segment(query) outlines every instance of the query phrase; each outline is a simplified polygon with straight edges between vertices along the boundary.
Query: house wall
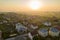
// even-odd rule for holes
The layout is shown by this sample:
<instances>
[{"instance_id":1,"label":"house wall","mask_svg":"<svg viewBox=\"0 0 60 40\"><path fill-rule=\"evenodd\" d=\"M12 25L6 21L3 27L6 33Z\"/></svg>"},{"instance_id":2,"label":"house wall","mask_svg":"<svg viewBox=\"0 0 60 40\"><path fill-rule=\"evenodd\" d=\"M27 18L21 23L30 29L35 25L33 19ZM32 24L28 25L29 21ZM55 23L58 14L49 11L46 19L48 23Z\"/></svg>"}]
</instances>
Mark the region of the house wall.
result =
<instances>
[{"instance_id":1,"label":"house wall","mask_svg":"<svg viewBox=\"0 0 60 40\"><path fill-rule=\"evenodd\" d=\"M31 33L28 33L28 37L32 40L33 40L33 35L32 37Z\"/></svg>"},{"instance_id":2,"label":"house wall","mask_svg":"<svg viewBox=\"0 0 60 40\"><path fill-rule=\"evenodd\" d=\"M40 34L43 38L44 37L48 36L48 32L41 33L43 32L39 31L38 30L39 36Z\"/></svg>"},{"instance_id":3,"label":"house wall","mask_svg":"<svg viewBox=\"0 0 60 40\"><path fill-rule=\"evenodd\" d=\"M55 32L49 31L49 35L52 36L59 36L59 32Z\"/></svg>"}]
</instances>

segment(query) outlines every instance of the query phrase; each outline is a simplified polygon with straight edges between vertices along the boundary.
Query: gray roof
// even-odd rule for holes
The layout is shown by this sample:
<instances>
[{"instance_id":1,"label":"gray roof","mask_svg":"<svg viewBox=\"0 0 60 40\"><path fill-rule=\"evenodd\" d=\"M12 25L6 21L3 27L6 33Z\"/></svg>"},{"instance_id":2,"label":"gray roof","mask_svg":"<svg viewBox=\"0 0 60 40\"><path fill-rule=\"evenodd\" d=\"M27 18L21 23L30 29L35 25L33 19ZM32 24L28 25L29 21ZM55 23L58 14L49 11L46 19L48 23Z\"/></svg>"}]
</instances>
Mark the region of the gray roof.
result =
<instances>
[{"instance_id":1,"label":"gray roof","mask_svg":"<svg viewBox=\"0 0 60 40\"><path fill-rule=\"evenodd\" d=\"M14 39L16 40L27 40L27 38L25 37L19 36Z\"/></svg>"},{"instance_id":2,"label":"gray roof","mask_svg":"<svg viewBox=\"0 0 60 40\"><path fill-rule=\"evenodd\" d=\"M14 40L16 38L14 37L12 38L4 39L7 40Z\"/></svg>"},{"instance_id":3,"label":"gray roof","mask_svg":"<svg viewBox=\"0 0 60 40\"><path fill-rule=\"evenodd\" d=\"M47 32L48 32L48 30L43 28L44 29L40 29L39 31L44 33Z\"/></svg>"},{"instance_id":4,"label":"gray roof","mask_svg":"<svg viewBox=\"0 0 60 40\"><path fill-rule=\"evenodd\" d=\"M59 31L55 28L50 28L50 31L54 32L58 32Z\"/></svg>"},{"instance_id":5,"label":"gray roof","mask_svg":"<svg viewBox=\"0 0 60 40\"><path fill-rule=\"evenodd\" d=\"M24 34L24 35L20 35L15 37L6 39L7 40L27 40L27 37L24 37L28 35Z\"/></svg>"}]
</instances>

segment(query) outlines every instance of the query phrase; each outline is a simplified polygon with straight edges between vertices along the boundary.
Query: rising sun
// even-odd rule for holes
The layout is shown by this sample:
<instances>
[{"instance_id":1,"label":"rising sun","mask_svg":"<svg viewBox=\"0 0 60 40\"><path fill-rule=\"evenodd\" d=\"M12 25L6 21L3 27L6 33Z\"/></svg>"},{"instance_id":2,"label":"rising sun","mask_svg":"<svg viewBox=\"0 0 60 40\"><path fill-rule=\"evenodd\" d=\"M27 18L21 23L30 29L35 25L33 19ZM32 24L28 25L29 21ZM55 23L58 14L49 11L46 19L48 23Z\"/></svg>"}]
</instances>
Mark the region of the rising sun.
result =
<instances>
[{"instance_id":1,"label":"rising sun","mask_svg":"<svg viewBox=\"0 0 60 40\"><path fill-rule=\"evenodd\" d=\"M28 4L29 8L33 9L34 10L38 9L42 7L42 3L38 1L30 1Z\"/></svg>"}]
</instances>

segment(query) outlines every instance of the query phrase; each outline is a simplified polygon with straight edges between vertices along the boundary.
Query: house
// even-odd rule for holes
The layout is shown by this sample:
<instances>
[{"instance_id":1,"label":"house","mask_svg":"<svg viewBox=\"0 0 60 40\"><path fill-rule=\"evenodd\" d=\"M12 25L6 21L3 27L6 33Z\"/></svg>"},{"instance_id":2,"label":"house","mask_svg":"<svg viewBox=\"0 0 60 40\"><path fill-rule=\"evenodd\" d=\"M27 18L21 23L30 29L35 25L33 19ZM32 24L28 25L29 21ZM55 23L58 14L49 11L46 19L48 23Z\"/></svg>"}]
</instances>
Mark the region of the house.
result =
<instances>
[{"instance_id":1,"label":"house","mask_svg":"<svg viewBox=\"0 0 60 40\"><path fill-rule=\"evenodd\" d=\"M60 25L56 27L55 28L59 30L59 34L60 32Z\"/></svg>"},{"instance_id":2,"label":"house","mask_svg":"<svg viewBox=\"0 0 60 40\"><path fill-rule=\"evenodd\" d=\"M43 37L49 36L48 35L48 30L43 28L38 30L38 34Z\"/></svg>"},{"instance_id":3,"label":"house","mask_svg":"<svg viewBox=\"0 0 60 40\"><path fill-rule=\"evenodd\" d=\"M0 24L3 24L2 20L1 22L0 20Z\"/></svg>"},{"instance_id":4,"label":"house","mask_svg":"<svg viewBox=\"0 0 60 40\"><path fill-rule=\"evenodd\" d=\"M51 29L50 27L49 34L51 36L59 36L59 30L53 27Z\"/></svg>"},{"instance_id":5,"label":"house","mask_svg":"<svg viewBox=\"0 0 60 40\"><path fill-rule=\"evenodd\" d=\"M9 36L11 37L16 36L18 35L16 34L10 34Z\"/></svg>"},{"instance_id":6,"label":"house","mask_svg":"<svg viewBox=\"0 0 60 40\"><path fill-rule=\"evenodd\" d=\"M4 39L7 40L14 40L16 38L14 37L12 38Z\"/></svg>"},{"instance_id":7,"label":"house","mask_svg":"<svg viewBox=\"0 0 60 40\"><path fill-rule=\"evenodd\" d=\"M33 40L34 35L35 36L38 36L38 34L37 30L35 30L33 31L28 33L28 37L32 40Z\"/></svg>"},{"instance_id":8,"label":"house","mask_svg":"<svg viewBox=\"0 0 60 40\"><path fill-rule=\"evenodd\" d=\"M60 31L60 26L56 26L58 27L54 27Z\"/></svg>"},{"instance_id":9,"label":"house","mask_svg":"<svg viewBox=\"0 0 60 40\"><path fill-rule=\"evenodd\" d=\"M2 35L2 31L0 29L0 40L3 40Z\"/></svg>"},{"instance_id":10,"label":"house","mask_svg":"<svg viewBox=\"0 0 60 40\"><path fill-rule=\"evenodd\" d=\"M30 27L33 29L37 29L39 27L36 25L31 24Z\"/></svg>"},{"instance_id":11,"label":"house","mask_svg":"<svg viewBox=\"0 0 60 40\"><path fill-rule=\"evenodd\" d=\"M28 22L23 21L23 23L25 26L28 25Z\"/></svg>"},{"instance_id":12,"label":"house","mask_svg":"<svg viewBox=\"0 0 60 40\"><path fill-rule=\"evenodd\" d=\"M6 39L4 40L27 40L27 36L26 38L27 35L25 34L23 35L21 35L14 37Z\"/></svg>"},{"instance_id":13,"label":"house","mask_svg":"<svg viewBox=\"0 0 60 40\"><path fill-rule=\"evenodd\" d=\"M25 35L21 35L14 38L16 39L13 40L27 40L27 37L23 36Z\"/></svg>"},{"instance_id":14,"label":"house","mask_svg":"<svg viewBox=\"0 0 60 40\"><path fill-rule=\"evenodd\" d=\"M26 27L20 23L18 23L17 22L16 27L17 32L23 32L27 31L27 27Z\"/></svg>"},{"instance_id":15,"label":"house","mask_svg":"<svg viewBox=\"0 0 60 40\"><path fill-rule=\"evenodd\" d=\"M0 24L3 24L3 22L4 21L0 20Z\"/></svg>"},{"instance_id":16,"label":"house","mask_svg":"<svg viewBox=\"0 0 60 40\"><path fill-rule=\"evenodd\" d=\"M51 22L45 21L47 22L43 22L43 25L47 26L51 26L52 25Z\"/></svg>"},{"instance_id":17,"label":"house","mask_svg":"<svg viewBox=\"0 0 60 40\"><path fill-rule=\"evenodd\" d=\"M7 23L8 21L7 20L3 20L3 23Z\"/></svg>"},{"instance_id":18,"label":"house","mask_svg":"<svg viewBox=\"0 0 60 40\"><path fill-rule=\"evenodd\" d=\"M33 40L33 35L32 37L31 33L28 33L28 38L29 36L30 40Z\"/></svg>"},{"instance_id":19,"label":"house","mask_svg":"<svg viewBox=\"0 0 60 40\"><path fill-rule=\"evenodd\" d=\"M32 31L38 28L38 26L37 25L29 24L27 25L28 31Z\"/></svg>"}]
</instances>

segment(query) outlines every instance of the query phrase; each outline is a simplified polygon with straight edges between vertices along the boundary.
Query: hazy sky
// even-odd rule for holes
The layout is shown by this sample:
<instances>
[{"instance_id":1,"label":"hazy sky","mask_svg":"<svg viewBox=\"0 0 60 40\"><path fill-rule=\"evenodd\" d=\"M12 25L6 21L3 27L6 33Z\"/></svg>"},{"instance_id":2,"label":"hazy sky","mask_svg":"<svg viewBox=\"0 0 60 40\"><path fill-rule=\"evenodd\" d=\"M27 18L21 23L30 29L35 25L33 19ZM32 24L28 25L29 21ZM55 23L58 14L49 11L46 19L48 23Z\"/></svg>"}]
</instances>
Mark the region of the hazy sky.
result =
<instances>
[{"instance_id":1,"label":"hazy sky","mask_svg":"<svg viewBox=\"0 0 60 40\"><path fill-rule=\"evenodd\" d=\"M0 11L31 11L31 9L29 9L27 5L30 0L0 0ZM60 0L40 0L38 1L42 2L43 5L42 8L41 8L38 10L36 11L60 11Z\"/></svg>"}]
</instances>

